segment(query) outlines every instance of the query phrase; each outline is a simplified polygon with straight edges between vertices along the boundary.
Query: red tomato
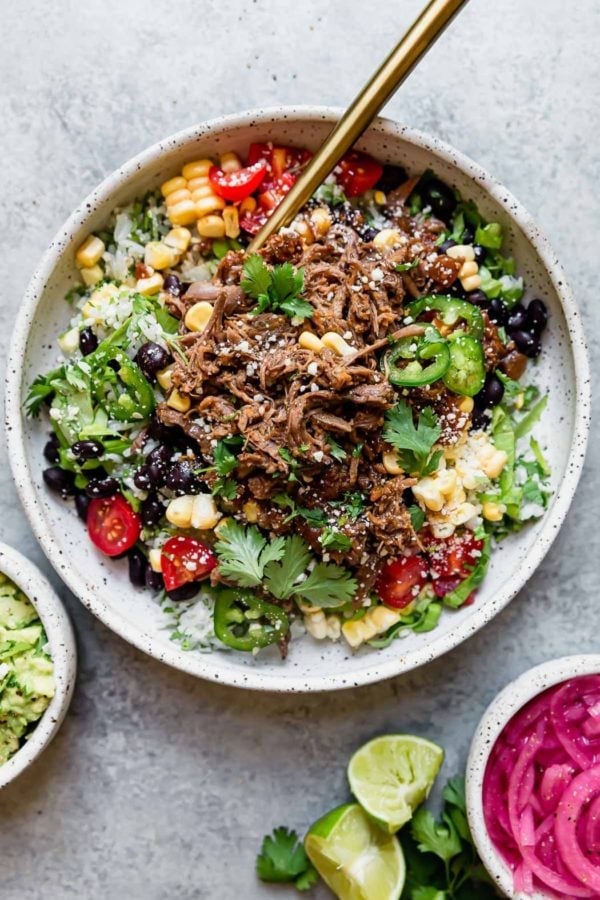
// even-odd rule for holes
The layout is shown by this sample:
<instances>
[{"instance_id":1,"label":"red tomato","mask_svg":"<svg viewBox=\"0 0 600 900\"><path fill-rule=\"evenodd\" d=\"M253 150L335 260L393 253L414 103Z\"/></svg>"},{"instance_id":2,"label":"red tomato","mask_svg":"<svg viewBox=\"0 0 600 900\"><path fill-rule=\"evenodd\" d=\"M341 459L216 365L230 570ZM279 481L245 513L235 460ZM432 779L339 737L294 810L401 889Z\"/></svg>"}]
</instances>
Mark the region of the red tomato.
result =
<instances>
[{"instance_id":1,"label":"red tomato","mask_svg":"<svg viewBox=\"0 0 600 900\"><path fill-rule=\"evenodd\" d=\"M270 143L252 143L249 147L247 160L249 167L261 159L266 161L269 172L277 178L288 170L298 171L311 157L312 153L306 149L283 146L277 146Z\"/></svg>"},{"instance_id":2,"label":"red tomato","mask_svg":"<svg viewBox=\"0 0 600 900\"><path fill-rule=\"evenodd\" d=\"M237 171L229 173L224 172L215 165L209 171L209 179L216 193L223 198L232 202L237 202L241 201L256 191L264 179L267 173L267 163L263 158L252 165Z\"/></svg>"},{"instance_id":3,"label":"red tomato","mask_svg":"<svg viewBox=\"0 0 600 900\"><path fill-rule=\"evenodd\" d=\"M428 549L431 568L434 574L441 578L447 578L458 577L459 581L464 579L476 563L483 546L483 541L476 539L469 530L459 536L455 535L445 540L436 540L432 538L428 544Z\"/></svg>"},{"instance_id":4,"label":"red tomato","mask_svg":"<svg viewBox=\"0 0 600 900\"><path fill-rule=\"evenodd\" d=\"M462 580L460 577L455 576L451 577L439 577L432 580L433 588L437 597L442 598L456 589L460 584Z\"/></svg>"},{"instance_id":5,"label":"red tomato","mask_svg":"<svg viewBox=\"0 0 600 900\"><path fill-rule=\"evenodd\" d=\"M164 579L166 591L171 591L189 582L200 581L216 567L218 561L211 549L206 545L194 538L181 535L170 538L162 547L161 560L161 568Z\"/></svg>"},{"instance_id":6,"label":"red tomato","mask_svg":"<svg viewBox=\"0 0 600 900\"><path fill-rule=\"evenodd\" d=\"M281 176L262 185L263 190L258 196L258 206L254 212L244 214L240 219L240 228L251 234L256 234L262 227L273 210L281 201L295 183L296 177L289 172L284 172Z\"/></svg>"},{"instance_id":7,"label":"red tomato","mask_svg":"<svg viewBox=\"0 0 600 900\"><path fill-rule=\"evenodd\" d=\"M420 555L399 558L386 566L381 573L376 585L376 590L384 604L391 607L400 609L410 604L428 580L428 566L426 560Z\"/></svg>"},{"instance_id":8,"label":"red tomato","mask_svg":"<svg viewBox=\"0 0 600 900\"><path fill-rule=\"evenodd\" d=\"M355 197L374 187L381 177L383 172L383 167L369 155L358 151L352 151L343 157L335 171L336 177L347 197Z\"/></svg>"},{"instance_id":9,"label":"red tomato","mask_svg":"<svg viewBox=\"0 0 600 900\"><path fill-rule=\"evenodd\" d=\"M239 222L241 229L252 235L254 235L258 233L267 220L268 216L265 210L258 208L254 213L246 213L240 218Z\"/></svg>"},{"instance_id":10,"label":"red tomato","mask_svg":"<svg viewBox=\"0 0 600 900\"><path fill-rule=\"evenodd\" d=\"M87 515L87 522L88 532L91 540L100 551L111 557L120 555L134 546L139 537L141 529L141 523L140 519L126 499L120 495L114 495L106 498L92 499L89 505Z\"/></svg>"}]
</instances>

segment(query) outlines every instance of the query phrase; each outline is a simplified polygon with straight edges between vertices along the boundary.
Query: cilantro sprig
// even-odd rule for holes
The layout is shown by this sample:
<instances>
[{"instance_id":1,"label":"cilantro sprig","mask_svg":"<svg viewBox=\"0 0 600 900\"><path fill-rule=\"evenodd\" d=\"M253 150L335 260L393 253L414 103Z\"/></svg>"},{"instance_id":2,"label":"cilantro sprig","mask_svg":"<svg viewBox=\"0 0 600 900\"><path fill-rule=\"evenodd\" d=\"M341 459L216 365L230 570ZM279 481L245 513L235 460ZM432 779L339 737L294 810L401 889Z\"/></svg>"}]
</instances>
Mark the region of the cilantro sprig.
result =
<instances>
[{"instance_id":1,"label":"cilantro sprig","mask_svg":"<svg viewBox=\"0 0 600 900\"><path fill-rule=\"evenodd\" d=\"M399 463L408 473L423 476L428 475L437 470L443 451L431 452L441 433L441 428L432 409L428 407L421 411L415 425L412 408L402 399L397 404L386 412L383 438L399 452Z\"/></svg>"},{"instance_id":2,"label":"cilantro sprig","mask_svg":"<svg viewBox=\"0 0 600 900\"><path fill-rule=\"evenodd\" d=\"M282 312L291 317L302 319L311 318L314 312L313 306L301 296L304 286L304 276L303 269L296 270L289 262L269 268L260 254L251 254L244 264L241 286L246 294L258 302L252 313L257 314L267 311Z\"/></svg>"},{"instance_id":3,"label":"cilantro sprig","mask_svg":"<svg viewBox=\"0 0 600 900\"><path fill-rule=\"evenodd\" d=\"M319 876L316 870L309 861L303 846L296 832L285 827L279 827L274 829L272 836L265 836L262 843L261 851L256 860L256 869L258 877L264 882L275 883L293 883L299 891L306 891L317 882Z\"/></svg>"},{"instance_id":4,"label":"cilantro sprig","mask_svg":"<svg viewBox=\"0 0 600 900\"><path fill-rule=\"evenodd\" d=\"M324 607L338 607L351 600L357 590L357 582L346 568L332 563L319 562L310 567L314 560L307 544L300 536L276 537L271 541L255 526L245 527L234 521L221 528L220 539L214 547L219 558L219 572L226 578L243 587L262 587L279 600L295 598Z\"/></svg>"}]
</instances>

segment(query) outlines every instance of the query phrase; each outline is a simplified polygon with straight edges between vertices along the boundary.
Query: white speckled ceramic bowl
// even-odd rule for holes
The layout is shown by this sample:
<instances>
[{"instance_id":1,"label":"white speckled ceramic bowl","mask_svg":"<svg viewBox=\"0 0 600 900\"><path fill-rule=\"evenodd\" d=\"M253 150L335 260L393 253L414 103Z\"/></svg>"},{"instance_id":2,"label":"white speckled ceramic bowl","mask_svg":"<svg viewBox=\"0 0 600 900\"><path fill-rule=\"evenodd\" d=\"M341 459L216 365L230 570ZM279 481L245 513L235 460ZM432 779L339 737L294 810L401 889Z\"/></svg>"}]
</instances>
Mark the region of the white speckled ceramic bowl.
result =
<instances>
[{"instance_id":1,"label":"white speckled ceramic bowl","mask_svg":"<svg viewBox=\"0 0 600 900\"><path fill-rule=\"evenodd\" d=\"M4 788L34 762L52 740L59 729L69 707L74 687L76 672L76 643L71 624L60 599L50 584L33 563L8 545L0 543L0 571L10 578L25 594L36 609L45 629L48 638L49 650L53 660L56 685L55 695L26 742L7 762L0 766L0 789Z\"/></svg>"},{"instance_id":2,"label":"white speckled ceramic bowl","mask_svg":"<svg viewBox=\"0 0 600 900\"><path fill-rule=\"evenodd\" d=\"M489 836L484 817L482 798L484 776L489 756L497 739L510 720L519 710L543 691L571 678L583 675L600 673L600 655L574 655L548 661L527 671L506 687L495 698L484 713L473 738L467 763L466 786L467 812L470 826L478 852L488 872L505 896L520 900L548 900L549 895L537 892L533 895L513 892L513 873L497 851Z\"/></svg>"},{"instance_id":3,"label":"white speckled ceramic bowl","mask_svg":"<svg viewBox=\"0 0 600 900\"><path fill-rule=\"evenodd\" d=\"M270 140L316 148L328 133L341 111L314 107L269 109L213 120L177 134L141 153L105 180L69 218L48 249L26 292L13 336L7 375L7 424L11 464L21 499L36 535L52 564L81 601L110 628L149 654L197 676L242 687L286 691L313 691L345 688L389 678L434 659L472 635L509 602L544 558L564 518L576 488L584 457L589 417L589 372L580 315L556 257L532 219L506 189L467 158L436 139L385 119L377 119L358 145L382 160L402 164L413 174L429 167L475 202L489 219L501 221L507 230L509 248L528 284L528 296L543 296L549 305L551 319L536 377L542 389L553 389L540 434L549 438L549 458L552 465L554 495L545 519L507 540L493 558L491 569L474 605L444 616L434 633L410 636L377 653L368 647L353 655L344 644L316 643L311 637L293 642L286 663L266 652L258 657L221 651L210 654L183 651L170 641L152 597L129 586L125 563L102 559L90 543L72 509L48 493L42 483L42 449L48 425L24 420L21 406L28 385L39 372L51 368L56 358L55 336L65 328L70 312L62 297L75 280L74 250L88 234L104 224L113 206L126 203L178 172L185 161L231 149L244 153L250 142Z\"/></svg>"}]
</instances>

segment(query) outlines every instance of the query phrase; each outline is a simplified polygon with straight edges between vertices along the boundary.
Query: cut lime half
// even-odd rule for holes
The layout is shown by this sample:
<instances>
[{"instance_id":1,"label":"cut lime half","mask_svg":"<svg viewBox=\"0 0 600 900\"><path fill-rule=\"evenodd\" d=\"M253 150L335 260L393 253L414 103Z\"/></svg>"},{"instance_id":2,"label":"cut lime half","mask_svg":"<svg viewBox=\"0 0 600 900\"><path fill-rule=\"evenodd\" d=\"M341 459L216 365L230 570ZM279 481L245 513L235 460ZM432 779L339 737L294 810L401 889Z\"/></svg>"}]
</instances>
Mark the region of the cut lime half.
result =
<instances>
[{"instance_id":1,"label":"cut lime half","mask_svg":"<svg viewBox=\"0 0 600 900\"><path fill-rule=\"evenodd\" d=\"M340 900L398 900L403 888L405 876L405 866L403 854L397 838L382 831L364 812L358 804L348 804L335 809L317 821L310 829L305 839L305 849L310 860L326 883Z\"/></svg>"},{"instance_id":2,"label":"cut lime half","mask_svg":"<svg viewBox=\"0 0 600 900\"><path fill-rule=\"evenodd\" d=\"M390 833L394 833L410 820L415 810L427 797L443 762L444 754L442 748L422 738L409 735L385 735L372 740L355 752L348 765L348 777L353 794L368 814L383 828Z\"/></svg>"}]
</instances>

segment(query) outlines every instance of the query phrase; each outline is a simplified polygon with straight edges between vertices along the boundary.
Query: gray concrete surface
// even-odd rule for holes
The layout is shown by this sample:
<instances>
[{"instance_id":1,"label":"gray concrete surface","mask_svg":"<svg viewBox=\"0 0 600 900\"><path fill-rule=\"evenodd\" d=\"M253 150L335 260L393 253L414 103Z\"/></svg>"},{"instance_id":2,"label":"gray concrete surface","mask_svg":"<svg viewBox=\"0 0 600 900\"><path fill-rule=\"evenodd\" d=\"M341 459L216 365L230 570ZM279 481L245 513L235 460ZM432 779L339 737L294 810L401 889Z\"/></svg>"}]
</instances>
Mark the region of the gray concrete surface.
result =
<instances>
[{"instance_id":1,"label":"gray concrete surface","mask_svg":"<svg viewBox=\"0 0 600 900\"><path fill-rule=\"evenodd\" d=\"M541 569L507 611L460 649L408 677L350 692L311 697L254 695L196 681L142 656L95 621L56 579L34 541L18 503L4 455L0 467L0 536L34 558L58 585L77 626L81 657L78 691L61 734L37 766L0 796L0 896L5 900L122 900L232 900L285 896L255 881L254 858L263 833L282 822L301 828L347 796L343 767L354 747L380 731L408 729L440 741L447 748L447 775L461 768L475 723L489 700L511 678L536 662L561 653L597 650L600 468L595 427L583 483L562 533ZM346 103L417 11L421 0L335 0L179 1L153 0L28 0L20 4L2 2L4 40L0 62L2 149L0 205L1 339L3 354L22 291L43 248L75 204L112 168L159 137L211 115L280 102ZM389 115L441 136L492 170L536 216L559 250L587 318L593 361L598 368L598 180L600 1L511 0L495 3L474 0L386 110Z\"/></svg>"}]
</instances>

